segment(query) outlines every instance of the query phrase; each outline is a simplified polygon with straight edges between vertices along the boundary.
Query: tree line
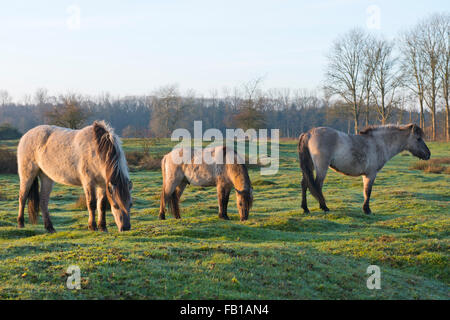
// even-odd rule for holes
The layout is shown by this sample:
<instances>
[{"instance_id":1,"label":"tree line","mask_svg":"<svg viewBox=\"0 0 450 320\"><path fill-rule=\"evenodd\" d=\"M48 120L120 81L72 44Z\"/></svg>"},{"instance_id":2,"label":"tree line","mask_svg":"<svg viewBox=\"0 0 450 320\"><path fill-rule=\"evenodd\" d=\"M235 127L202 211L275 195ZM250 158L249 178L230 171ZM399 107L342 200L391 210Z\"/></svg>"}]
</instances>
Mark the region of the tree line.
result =
<instances>
[{"instance_id":1,"label":"tree line","mask_svg":"<svg viewBox=\"0 0 450 320\"><path fill-rule=\"evenodd\" d=\"M396 40L388 40L380 36L375 36L361 29L353 29L336 39L327 56L328 63L324 77L323 87L316 90L282 88L262 89L263 78L256 78L231 89L211 90L208 95L198 95L192 89L182 94L176 84L165 85L153 91L149 95L116 97L106 93L96 96L89 96L76 93L68 93L52 96L45 88L38 89L34 94L25 96L21 102L14 102L7 90L0 90L0 125L15 127L22 133L39 124L53 124L71 128L80 128L96 119L104 119L114 127L117 133L125 137L168 137L175 128L192 129L194 120L203 120L203 129L216 128L224 132L228 128L279 128L281 137L295 137L315 126L330 126L349 133L356 133L365 126L376 124L417 122L424 129L429 139L450 139L448 94L449 48L449 14L434 14L398 36Z\"/></svg>"}]
</instances>

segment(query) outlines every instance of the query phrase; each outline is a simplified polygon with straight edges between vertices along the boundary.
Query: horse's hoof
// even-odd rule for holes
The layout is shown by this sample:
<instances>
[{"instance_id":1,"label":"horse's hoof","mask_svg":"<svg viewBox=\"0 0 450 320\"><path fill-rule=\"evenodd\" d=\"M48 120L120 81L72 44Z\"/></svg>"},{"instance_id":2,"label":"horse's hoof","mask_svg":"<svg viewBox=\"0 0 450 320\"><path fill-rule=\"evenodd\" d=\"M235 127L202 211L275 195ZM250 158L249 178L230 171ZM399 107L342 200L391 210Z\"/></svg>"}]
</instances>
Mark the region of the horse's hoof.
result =
<instances>
[{"instance_id":1,"label":"horse's hoof","mask_svg":"<svg viewBox=\"0 0 450 320\"><path fill-rule=\"evenodd\" d=\"M372 212L370 208L364 208L363 210L366 215L370 215Z\"/></svg>"},{"instance_id":2,"label":"horse's hoof","mask_svg":"<svg viewBox=\"0 0 450 320\"><path fill-rule=\"evenodd\" d=\"M329 212L330 210L326 205L325 207L321 207L321 209L325 212Z\"/></svg>"},{"instance_id":3,"label":"horse's hoof","mask_svg":"<svg viewBox=\"0 0 450 320\"><path fill-rule=\"evenodd\" d=\"M305 211L302 213L306 214L310 213L309 209L304 207L302 209Z\"/></svg>"},{"instance_id":4,"label":"horse's hoof","mask_svg":"<svg viewBox=\"0 0 450 320\"><path fill-rule=\"evenodd\" d=\"M159 218L159 220L165 220L165 215L161 215L160 213Z\"/></svg>"},{"instance_id":5,"label":"horse's hoof","mask_svg":"<svg viewBox=\"0 0 450 320\"><path fill-rule=\"evenodd\" d=\"M230 218L226 215L219 215L219 218L225 220L230 220Z\"/></svg>"},{"instance_id":6,"label":"horse's hoof","mask_svg":"<svg viewBox=\"0 0 450 320\"><path fill-rule=\"evenodd\" d=\"M108 233L108 231L107 227L100 227L100 229L99 230L106 233L107 231Z\"/></svg>"},{"instance_id":7,"label":"horse's hoof","mask_svg":"<svg viewBox=\"0 0 450 320\"><path fill-rule=\"evenodd\" d=\"M24 223L18 223L18 228L24 228L25 227Z\"/></svg>"},{"instance_id":8,"label":"horse's hoof","mask_svg":"<svg viewBox=\"0 0 450 320\"><path fill-rule=\"evenodd\" d=\"M50 227L46 229L48 233L53 234L51 233L56 233L56 230L52 227Z\"/></svg>"},{"instance_id":9,"label":"horse's hoof","mask_svg":"<svg viewBox=\"0 0 450 320\"><path fill-rule=\"evenodd\" d=\"M97 231L98 229L96 225L90 225L89 224L88 229L92 231Z\"/></svg>"}]
</instances>

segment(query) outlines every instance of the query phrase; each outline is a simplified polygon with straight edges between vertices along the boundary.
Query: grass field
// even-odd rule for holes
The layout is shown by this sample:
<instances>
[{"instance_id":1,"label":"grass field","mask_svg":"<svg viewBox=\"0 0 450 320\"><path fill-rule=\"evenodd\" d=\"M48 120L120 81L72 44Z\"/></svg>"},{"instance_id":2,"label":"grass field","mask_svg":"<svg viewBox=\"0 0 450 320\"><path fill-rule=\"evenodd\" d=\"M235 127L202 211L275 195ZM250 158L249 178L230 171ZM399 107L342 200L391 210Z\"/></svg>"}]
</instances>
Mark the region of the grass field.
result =
<instances>
[{"instance_id":1,"label":"grass field","mask_svg":"<svg viewBox=\"0 0 450 320\"><path fill-rule=\"evenodd\" d=\"M133 198L132 231L119 234L111 214L107 214L109 233L87 231L88 213L75 208L74 204L81 193L81 189L56 185L51 195L50 210L57 233L45 234L41 218L38 225L26 224L24 229L16 229L18 175L0 175L0 299L281 299L449 299L450 280L449 271L450 175L427 173L409 168L417 159L408 154L399 155L389 162L377 177L372 194L371 207L374 214L368 217L362 213L362 179L346 177L330 171L325 182L325 196L331 211L326 214L319 210L317 202L308 195L311 213L306 216L300 208L300 173L297 162L295 141L283 141L280 146L280 172L274 176L260 176L257 168L250 170L255 199L248 222L239 222L233 194L229 205L231 221L222 221L217 218L217 201L215 188L187 188L181 202L181 220L158 221L159 197L161 182L161 171L133 171L131 175L134 185ZM71 265L79 265L82 278L81 290L67 290L65 270ZM381 267L381 290L368 290L366 269L371 263ZM433 157L450 157L450 144L429 143ZM161 154L171 149L167 141L160 141L152 147L153 154ZM140 141L129 139L124 142L125 151L138 150ZM6 142L8 148L14 149L17 141Z\"/></svg>"}]
</instances>

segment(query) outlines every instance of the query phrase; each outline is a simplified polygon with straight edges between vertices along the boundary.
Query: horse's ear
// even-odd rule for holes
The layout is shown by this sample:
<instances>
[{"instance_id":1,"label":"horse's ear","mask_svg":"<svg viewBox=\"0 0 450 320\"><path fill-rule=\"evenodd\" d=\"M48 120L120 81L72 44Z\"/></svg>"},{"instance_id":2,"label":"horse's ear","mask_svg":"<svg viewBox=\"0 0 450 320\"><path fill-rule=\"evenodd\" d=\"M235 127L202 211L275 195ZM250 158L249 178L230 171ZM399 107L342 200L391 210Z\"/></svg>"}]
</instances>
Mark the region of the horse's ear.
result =
<instances>
[{"instance_id":1,"label":"horse's ear","mask_svg":"<svg viewBox=\"0 0 450 320\"><path fill-rule=\"evenodd\" d=\"M413 123L411 123L405 126L410 130L412 134L416 135L423 136L423 132L421 128L415 124Z\"/></svg>"}]
</instances>

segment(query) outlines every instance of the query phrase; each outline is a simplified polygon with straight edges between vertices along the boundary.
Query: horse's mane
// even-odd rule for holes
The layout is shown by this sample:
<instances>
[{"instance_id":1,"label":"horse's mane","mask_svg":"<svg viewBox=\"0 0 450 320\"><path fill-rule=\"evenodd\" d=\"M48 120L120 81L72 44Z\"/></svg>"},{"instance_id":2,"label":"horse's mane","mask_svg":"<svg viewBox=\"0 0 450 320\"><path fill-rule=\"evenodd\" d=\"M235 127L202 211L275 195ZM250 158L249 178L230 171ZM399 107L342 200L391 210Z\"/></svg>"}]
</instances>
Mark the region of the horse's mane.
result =
<instances>
[{"instance_id":1,"label":"horse's mane","mask_svg":"<svg viewBox=\"0 0 450 320\"><path fill-rule=\"evenodd\" d=\"M252 207L253 201L253 197L251 189L251 181L249 177L247 166L244 164L246 163L242 164L237 163L237 157L239 157L238 153L234 150L233 149L234 155L234 160L235 162L231 165L235 166L235 170L237 171L238 175L242 175L244 179L244 185L248 187L248 189L240 190L235 190L241 195L242 195L249 209ZM226 162L226 153L229 152L227 148L228 147L223 146L223 158L225 164Z\"/></svg>"},{"instance_id":2,"label":"horse's mane","mask_svg":"<svg viewBox=\"0 0 450 320\"><path fill-rule=\"evenodd\" d=\"M128 173L126 163L122 149L120 140L109 125L103 121L94 121L93 128L95 138L97 146L97 150L101 160L105 162L106 168L106 177L107 183L111 183L115 188L119 194L119 197L121 201L127 200L130 196L128 183Z\"/></svg>"},{"instance_id":3,"label":"horse's mane","mask_svg":"<svg viewBox=\"0 0 450 320\"><path fill-rule=\"evenodd\" d=\"M238 193L240 193L244 198L248 205L248 209L252 208L253 198L251 190L251 180L250 180L247 168L245 164L235 164L240 167L239 168L240 173L244 176L245 184L245 185L249 186L250 189L246 190L239 190Z\"/></svg>"},{"instance_id":4,"label":"horse's mane","mask_svg":"<svg viewBox=\"0 0 450 320\"><path fill-rule=\"evenodd\" d=\"M384 125L372 125L365 128L358 133L361 135L370 135L374 133L374 132L387 131L402 131L409 130L413 129L415 134L416 134L422 137L424 136L424 132L423 131L420 127L415 124L410 123L412 124L404 125L396 125L392 124Z\"/></svg>"}]
</instances>

